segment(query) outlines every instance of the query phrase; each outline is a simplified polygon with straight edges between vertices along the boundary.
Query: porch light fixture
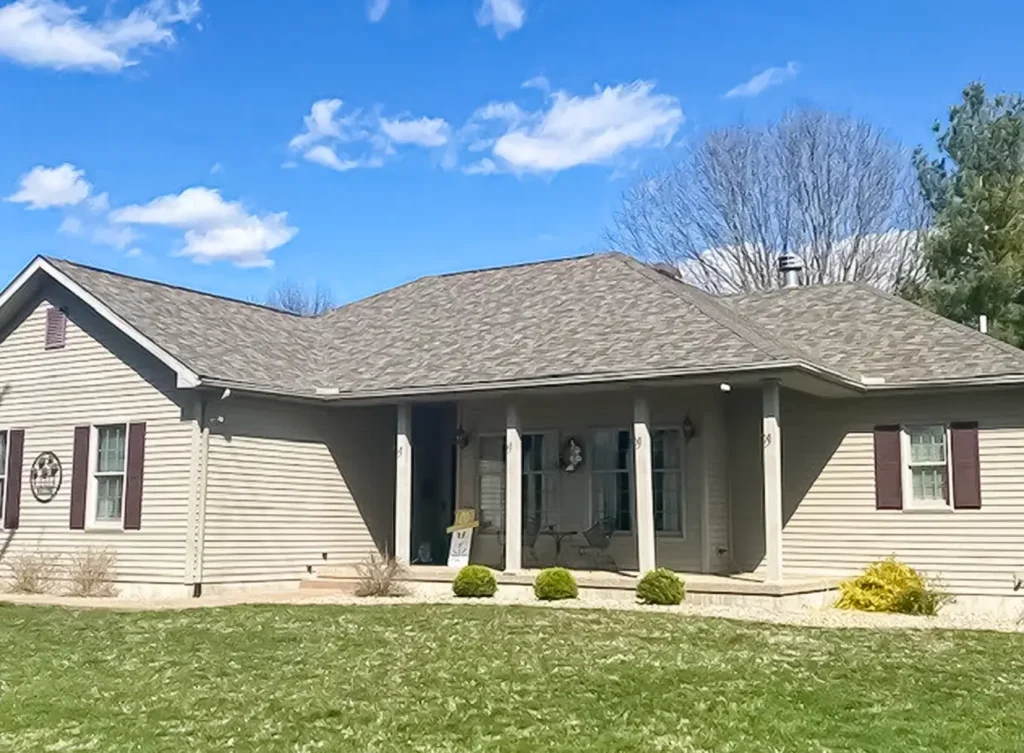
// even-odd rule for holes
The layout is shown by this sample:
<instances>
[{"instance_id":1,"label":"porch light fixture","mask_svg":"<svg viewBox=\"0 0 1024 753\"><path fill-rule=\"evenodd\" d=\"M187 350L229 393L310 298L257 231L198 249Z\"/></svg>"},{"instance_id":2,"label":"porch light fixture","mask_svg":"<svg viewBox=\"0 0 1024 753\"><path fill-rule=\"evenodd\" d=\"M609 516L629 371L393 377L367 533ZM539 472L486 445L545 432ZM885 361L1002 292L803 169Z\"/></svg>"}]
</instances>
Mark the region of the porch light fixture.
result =
<instances>
[{"instance_id":1,"label":"porch light fixture","mask_svg":"<svg viewBox=\"0 0 1024 753\"><path fill-rule=\"evenodd\" d=\"M690 418L686 416L683 421L681 429L682 429L682 434L686 442L688 442L696 436L696 428Z\"/></svg>"},{"instance_id":2,"label":"porch light fixture","mask_svg":"<svg viewBox=\"0 0 1024 753\"><path fill-rule=\"evenodd\" d=\"M460 426L457 429L455 433L455 444L460 449L465 449L470 444L470 438L468 433Z\"/></svg>"}]
</instances>

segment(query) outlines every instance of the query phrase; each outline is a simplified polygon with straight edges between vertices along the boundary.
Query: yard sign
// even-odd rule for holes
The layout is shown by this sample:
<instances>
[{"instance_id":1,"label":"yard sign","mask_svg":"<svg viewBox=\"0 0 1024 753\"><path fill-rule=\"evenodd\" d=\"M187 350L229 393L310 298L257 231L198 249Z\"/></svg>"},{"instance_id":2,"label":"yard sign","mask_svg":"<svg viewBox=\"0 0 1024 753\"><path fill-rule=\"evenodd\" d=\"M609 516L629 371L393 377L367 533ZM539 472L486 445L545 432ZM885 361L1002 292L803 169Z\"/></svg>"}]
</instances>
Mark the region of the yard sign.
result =
<instances>
[{"instance_id":1,"label":"yard sign","mask_svg":"<svg viewBox=\"0 0 1024 753\"><path fill-rule=\"evenodd\" d=\"M473 530L480 525L476 519L476 510L472 508L466 509L457 509L454 524L448 528L447 532L452 534L447 567L460 568L469 564Z\"/></svg>"}]
</instances>

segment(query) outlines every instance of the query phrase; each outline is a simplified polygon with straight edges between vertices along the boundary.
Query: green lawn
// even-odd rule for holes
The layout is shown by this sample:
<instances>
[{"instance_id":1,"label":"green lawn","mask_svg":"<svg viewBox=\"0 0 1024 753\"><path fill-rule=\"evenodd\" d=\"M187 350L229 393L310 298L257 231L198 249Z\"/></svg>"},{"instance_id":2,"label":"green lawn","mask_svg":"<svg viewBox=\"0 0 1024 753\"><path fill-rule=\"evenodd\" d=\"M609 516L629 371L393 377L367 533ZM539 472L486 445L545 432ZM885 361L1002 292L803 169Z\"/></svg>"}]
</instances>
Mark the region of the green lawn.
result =
<instances>
[{"instance_id":1,"label":"green lawn","mask_svg":"<svg viewBox=\"0 0 1024 753\"><path fill-rule=\"evenodd\" d=\"M0 751L574 751L793 751L1024 751L1024 637L989 633L846 631L769 626L656 614L487 607L413 606L375 607L283 606L237 607L176 612L118 613L0 605Z\"/></svg>"}]
</instances>

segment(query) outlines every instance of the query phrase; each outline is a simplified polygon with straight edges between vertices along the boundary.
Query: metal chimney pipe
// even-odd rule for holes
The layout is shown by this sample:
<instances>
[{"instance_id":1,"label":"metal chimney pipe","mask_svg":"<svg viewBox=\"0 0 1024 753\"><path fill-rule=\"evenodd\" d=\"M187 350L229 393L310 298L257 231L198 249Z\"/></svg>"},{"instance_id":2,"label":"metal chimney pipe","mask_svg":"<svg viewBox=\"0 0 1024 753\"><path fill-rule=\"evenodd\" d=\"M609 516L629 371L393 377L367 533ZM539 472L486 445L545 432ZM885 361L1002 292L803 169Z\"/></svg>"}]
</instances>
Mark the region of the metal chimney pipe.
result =
<instances>
[{"instance_id":1,"label":"metal chimney pipe","mask_svg":"<svg viewBox=\"0 0 1024 753\"><path fill-rule=\"evenodd\" d=\"M779 256L778 263L778 267L782 280L782 288L793 288L800 286L800 274L803 270L803 264L799 257L791 254L784 254Z\"/></svg>"}]
</instances>

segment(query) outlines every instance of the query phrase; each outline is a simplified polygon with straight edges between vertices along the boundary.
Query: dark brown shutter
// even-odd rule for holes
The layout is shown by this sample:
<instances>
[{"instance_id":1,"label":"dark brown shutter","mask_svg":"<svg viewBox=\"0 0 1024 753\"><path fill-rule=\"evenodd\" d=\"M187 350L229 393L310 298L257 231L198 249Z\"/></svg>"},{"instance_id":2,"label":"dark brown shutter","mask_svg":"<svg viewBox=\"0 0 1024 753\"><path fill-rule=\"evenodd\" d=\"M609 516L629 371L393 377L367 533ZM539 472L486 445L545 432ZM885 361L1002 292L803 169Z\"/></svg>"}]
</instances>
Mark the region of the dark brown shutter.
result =
<instances>
[{"instance_id":1,"label":"dark brown shutter","mask_svg":"<svg viewBox=\"0 0 1024 753\"><path fill-rule=\"evenodd\" d=\"M46 322L45 345L45 349L55 349L64 348L66 341L66 331L67 317L63 310L56 308L48 308L46 314Z\"/></svg>"},{"instance_id":2,"label":"dark brown shutter","mask_svg":"<svg viewBox=\"0 0 1024 753\"><path fill-rule=\"evenodd\" d=\"M874 428L874 453L875 475L876 509L885 510L901 510L903 506L902 495L900 426L879 426Z\"/></svg>"},{"instance_id":3,"label":"dark brown shutter","mask_svg":"<svg viewBox=\"0 0 1024 753\"><path fill-rule=\"evenodd\" d=\"M129 530L139 530L141 526L141 514L145 453L146 423L133 423L128 426L127 473L125 497L124 529Z\"/></svg>"},{"instance_id":4,"label":"dark brown shutter","mask_svg":"<svg viewBox=\"0 0 1024 753\"><path fill-rule=\"evenodd\" d=\"M91 428L87 425L74 428L74 447L73 452L70 509L70 529L84 529L86 514L86 501L88 485L89 460Z\"/></svg>"},{"instance_id":5,"label":"dark brown shutter","mask_svg":"<svg viewBox=\"0 0 1024 753\"><path fill-rule=\"evenodd\" d=\"M980 509L981 503L978 427L976 422L952 423L950 431L953 481L953 501L955 509Z\"/></svg>"},{"instance_id":6,"label":"dark brown shutter","mask_svg":"<svg viewBox=\"0 0 1024 753\"><path fill-rule=\"evenodd\" d=\"M11 430L8 436L8 465L6 470L5 483L6 497L4 509L4 527L8 530L13 530L19 528L20 518L20 508L25 430Z\"/></svg>"}]
</instances>

